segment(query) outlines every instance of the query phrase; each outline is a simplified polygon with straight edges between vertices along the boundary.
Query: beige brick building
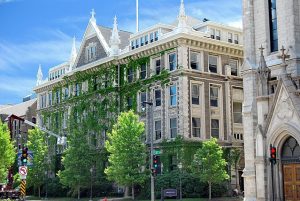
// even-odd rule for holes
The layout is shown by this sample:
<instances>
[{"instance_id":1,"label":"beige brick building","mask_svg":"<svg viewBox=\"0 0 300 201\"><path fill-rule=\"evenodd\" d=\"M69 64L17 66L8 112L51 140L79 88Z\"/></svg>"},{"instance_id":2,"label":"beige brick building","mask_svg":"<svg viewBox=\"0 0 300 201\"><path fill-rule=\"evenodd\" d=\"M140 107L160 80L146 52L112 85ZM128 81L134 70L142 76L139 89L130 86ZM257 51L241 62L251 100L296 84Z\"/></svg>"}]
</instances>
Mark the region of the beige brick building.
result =
<instances>
[{"instance_id":1,"label":"beige brick building","mask_svg":"<svg viewBox=\"0 0 300 201\"><path fill-rule=\"evenodd\" d=\"M119 70L122 65L127 65L130 58L136 59L150 56L149 62L145 66L141 66L136 70L128 70L125 74L125 80L129 83L140 80L150 79L153 75L159 75L163 69L170 73L170 81L169 85L163 85L159 82L153 83L148 90L137 93L135 98L126 100L128 106L136 105L135 111L141 112L142 101L151 101L154 105L139 117L146 123L146 142L149 142L152 131L154 143L158 144L164 140L172 140L181 135L186 140L193 140L200 141L209 139L213 137L217 138L221 145L243 147L242 109L243 95L241 72L241 65L243 61L243 51L242 40L243 36L241 30L209 21L203 21L186 16L183 3L181 3L178 21L175 25L169 24L158 24L136 33L131 33L124 31L118 31L116 18L113 29L97 25L95 17L93 13L86 30L78 54L73 54L76 58L73 63L67 62L52 69L49 74L51 78L41 84L34 89L38 98L38 121L41 126L47 124L47 120L43 119L43 111L52 111L53 115L57 106L65 103L63 101L55 101L63 96L66 100L77 95L78 90L85 94L91 90L87 81L83 81L79 84L69 85L57 94L52 94L55 87L68 84L64 77L71 77L81 73L93 71L104 66L115 65ZM95 147L103 145L102 133L98 132L96 136ZM71 105L66 105L62 121L66 121L70 113ZM114 81L116 87L120 79L119 73ZM68 69L56 76L54 72L60 72L60 68ZM60 134L69 136L64 129L60 129ZM132 101L137 101L137 104L132 104Z\"/></svg>"}]
</instances>

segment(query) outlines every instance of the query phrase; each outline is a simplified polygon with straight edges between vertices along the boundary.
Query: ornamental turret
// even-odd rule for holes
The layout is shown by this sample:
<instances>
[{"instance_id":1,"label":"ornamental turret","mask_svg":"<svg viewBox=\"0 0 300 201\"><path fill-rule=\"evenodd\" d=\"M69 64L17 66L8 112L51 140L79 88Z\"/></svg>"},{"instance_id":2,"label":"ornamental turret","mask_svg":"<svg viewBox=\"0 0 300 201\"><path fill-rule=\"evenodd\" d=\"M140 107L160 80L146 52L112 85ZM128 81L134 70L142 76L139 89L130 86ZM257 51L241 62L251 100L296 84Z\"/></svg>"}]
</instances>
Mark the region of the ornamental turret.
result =
<instances>
[{"instance_id":1,"label":"ornamental turret","mask_svg":"<svg viewBox=\"0 0 300 201\"><path fill-rule=\"evenodd\" d=\"M39 66L37 74L37 79L36 86L38 86L42 84L43 82L43 76L41 66L41 64L39 64Z\"/></svg>"},{"instance_id":2,"label":"ornamental turret","mask_svg":"<svg viewBox=\"0 0 300 201\"><path fill-rule=\"evenodd\" d=\"M110 48L110 56L116 56L118 55L120 51L119 46L121 42L118 30L117 18L115 15L114 20L114 22L113 27L112 34L110 38L110 41L109 42L111 47Z\"/></svg>"},{"instance_id":3,"label":"ornamental turret","mask_svg":"<svg viewBox=\"0 0 300 201\"><path fill-rule=\"evenodd\" d=\"M258 96L267 96L268 94L268 83L270 76L270 70L267 66L263 53L264 48L262 46L259 48L260 52L260 58L259 65L257 70L258 74Z\"/></svg>"},{"instance_id":4,"label":"ornamental turret","mask_svg":"<svg viewBox=\"0 0 300 201\"><path fill-rule=\"evenodd\" d=\"M77 55L76 44L76 39L74 35L73 39L72 48L69 61L70 65L70 68L69 68L71 71L73 64L74 66L74 64L76 60Z\"/></svg>"}]
</instances>

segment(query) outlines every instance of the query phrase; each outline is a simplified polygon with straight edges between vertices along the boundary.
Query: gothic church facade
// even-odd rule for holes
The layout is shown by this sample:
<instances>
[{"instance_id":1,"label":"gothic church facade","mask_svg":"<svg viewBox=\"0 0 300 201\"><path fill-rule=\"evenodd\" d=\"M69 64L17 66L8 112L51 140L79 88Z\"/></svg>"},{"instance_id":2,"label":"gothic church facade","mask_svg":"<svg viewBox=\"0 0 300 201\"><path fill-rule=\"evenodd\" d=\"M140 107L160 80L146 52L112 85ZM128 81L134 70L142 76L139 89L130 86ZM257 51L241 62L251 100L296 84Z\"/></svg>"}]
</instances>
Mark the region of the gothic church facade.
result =
<instances>
[{"instance_id":1,"label":"gothic church facade","mask_svg":"<svg viewBox=\"0 0 300 201\"><path fill-rule=\"evenodd\" d=\"M299 145L300 139L300 61L300 0L289 1L285 0L244 0L243 10L244 40L245 58L243 68L243 78L244 92L243 113L245 149L245 167L243 174L245 185L245 196L244 200L249 201L281 200L292 201L300 200L300 149ZM270 146L276 148L276 163L272 166L270 162Z\"/></svg>"}]
</instances>

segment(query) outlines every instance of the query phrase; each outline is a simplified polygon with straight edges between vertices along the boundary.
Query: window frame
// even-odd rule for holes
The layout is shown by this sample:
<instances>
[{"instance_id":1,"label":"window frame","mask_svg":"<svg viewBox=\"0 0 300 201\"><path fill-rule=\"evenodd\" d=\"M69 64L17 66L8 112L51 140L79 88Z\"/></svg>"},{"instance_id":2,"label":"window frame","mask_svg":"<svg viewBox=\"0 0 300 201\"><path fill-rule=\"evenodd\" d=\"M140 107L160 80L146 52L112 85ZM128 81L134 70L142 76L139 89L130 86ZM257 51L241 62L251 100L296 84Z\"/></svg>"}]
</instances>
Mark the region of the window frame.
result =
<instances>
[{"instance_id":1,"label":"window frame","mask_svg":"<svg viewBox=\"0 0 300 201\"><path fill-rule=\"evenodd\" d=\"M218 74L219 70L218 69L219 56L209 54L208 57L208 69L210 73L214 73ZM209 58L213 57L216 58L217 62L216 60L216 68L215 66L216 72L215 72L211 70L212 66L211 68L212 63L211 65L210 62L211 59Z\"/></svg>"},{"instance_id":2,"label":"window frame","mask_svg":"<svg viewBox=\"0 0 300 201\"><path fill-rule=\"evenodd\" d=\"M162 96L162 90L160 89L155 89L154 92L155 103L155 107L161 107L162 101L161 102ZM157 92L159 91L159 95L160 94L158 98L157 96ZM157 104L158 102L159 100L159 104Z\"/></svg>"},{"instance_id":3,"label":"window frame","mask_svg":"<svg viewBox=\"0 0 300 201\"><path fill-rule=\"evenodd\" d=\"M160 140L162 137L162 123L160 118L159 120L155 120L154 122L154 126L155 140ZM160 124L157 124L158 123Z\"/></svg>"},{"instance_id":4,"label":"window frame","mask_svg":"<svg viewBox=\"0 0 300 201\"><path fill-rule=\"evenodd\" d=\"M177 56L176 52L171 52L173 53L169 53L168 56L168 61L169 71L175 71L177 68ZM174 60L171 61L171 56L174 55L174 59L173 57ZM172 69L171 67L172 65Z\"/></svg>"},{"instance_id":5,"label":"window frame","mask_svg":"<svg viewBox=\"0 0 300 201\"><path fill-rule=\"evenodd\" d=\"M170 107L176 107L177 105L177 87L176 85L172 85L169 87L169 91L170 101L169 100ZM175 89L175 94L172 93L172 89ZM175 99L175 103L174 104L173 99Z\"/></svg>"},{"instance_id":6,"label":"window frame","mask_svg":"<svg viewBox=\"0 0 300 201\"><path fill-rule=\"evenodd\" d=\"M210 103L210 107L213 107L218 108L220 104L219 105L220 93L220 87L215 85L210 85L210 90L209 88L210 93L209 97L210 101L209 101ZM211 89L217 89L217 94L218 92L217 96L212 96L212 92L213 90ZM211 103L213 102L211 101L216 101L216 105Z\"/></svg>"},{"instance_id":7,"label":"window frame","mask_svg":"<svg viewBox=\"0 0 300 201\"><path fill-rule=\"evenodd\" d=\"M170 138L174 139L175 138L176 138L178 133L177 134L178 128L177 121L177 117L173 118L170 118L170 127L169 125L170 131ZM176 131L175 134L175 135L174 137L174 132L172 131ZM174 123L174 121L176 125L171 124Z\"/></svg>"},{"instance_id":8,"label":"window frame","mask_svg":"<svg viewBox=\"0 0 300 201\"><path fill-rule=\"evenodd\" d=\"M191 123L192 129L192 136L195 138L200 138L201 136L201 118L199 117L192 117ZM193 120L194 119L200 120L198 121L199 125L196 125L196 128ZM194 131L199 131L195 133L197 134L195 134ZM198 132L199 135L197 135Z\"/></svg>"},{"instance_id":9,"label":"window frame","mask_svg":"<svg viewBox=\"0 0 300 201\"><path fill-rule=\"evenodd\" d=\"M235 76L239 76L239 63L238 59L229 59L229 63L231 75ZM232 65L231 65L234 61L236 65L236 74L232 73L234 72L233 69L234 69Z\"/></svg>"},{"instance_id":10,"label":"window frame","mask_svg":"<svg viewBox=\"0 0 300 201\"><path fill-rule=\"evenodd\" d=\"M242 111L242 102L238 101L234 101L232 102L232 106L233 122L235 124L243 124ZM239 104L240 105L239 109L241 110L239 111L235 111L236 106L235 108L234 106L235 104ZM240 120L242 121L236 121L236 119ZM238 115L238 118L236 118L236 115Z\"/></svg>"},{"instance_id":11,"label":"window frame","mask_svg":"<svg viewBox=\"0 0 300 201\"><path fill-rule=\"evenodd\" d=\"M147 77L147 64L141 64L140 69L140 79L146 79ZM144 70L143 68L144 66Z\"/></svg>"},{"instance_id":12,"label":"window frame","mask_svg":"<svg viewBox=\"0 0 300 201\"><path fill-rule=\"evenodd\" d=\"M212 117L210 125L211 128L210 131L211 138L212 137L219 139L220 137L220 120L216 118L214 120ZM217 122L218 123L218 127L216 128L213 127L213 121ZM217 130L218 132L218 137L213 136L216 134L212 134L214 133L212 132Z\"/></svg>"},{"instance_id":13,"label":"window frame","mask_svg":"<svg viewBox=\"0 0 300 201\"><path fill-rule=\"evenodd\" d=\"M191 104L194 105L200 106L200 101L201 91L200 93L201 84L195 83L191 83ZM197 98L193 96L198 94L198 103L194 103L194 98ZM195 90L194 92L194 87L195 85L198 89L197 91L199 92L196 94L194 94Z\"/></svg>"},{"instance_id":14,"label":"window frame","mask_svg":"<svg viewBox=\"0 0 300 201\"><path fill-rule=\"evenodd\" d=\"M194 51L190 51L190 59L189 66L190 64L190 69L194 70L201 71L201 53ZM197 66L196 69L192 67L193 59L192 61L192 57L193 53L196 57L196 61L193 63L196 63Z\"/></svg>"}]
</instances>

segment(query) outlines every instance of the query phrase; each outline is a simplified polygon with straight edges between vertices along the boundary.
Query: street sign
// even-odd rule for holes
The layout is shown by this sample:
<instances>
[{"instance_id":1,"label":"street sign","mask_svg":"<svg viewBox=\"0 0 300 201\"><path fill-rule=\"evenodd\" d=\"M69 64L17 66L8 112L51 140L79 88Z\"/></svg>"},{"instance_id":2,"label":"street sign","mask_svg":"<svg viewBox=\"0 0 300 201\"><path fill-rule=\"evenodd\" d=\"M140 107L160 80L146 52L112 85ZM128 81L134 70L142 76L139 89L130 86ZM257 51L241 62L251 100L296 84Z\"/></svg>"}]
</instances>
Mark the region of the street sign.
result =
<instances>
[{"instance_id":1,"label":"street sign","mask_svg":"<svg viewBox=\"0 0 300 201\"><path fill-rule=\"evenodd\" d=\"M155 155L160 155L161 152L160 149L155 149L154 152Z\"/></svg>"},{"instance_id":2,"label":"street sign","mask_svg":"<svg viewBox=\"0 0 300 201\"><path fill-rule=\"evenodd\" d=\"M25 166L20 166L19 169L19 174L22 176L26 176L28 172L27 169L27 167Z\"/></svg>"},{"instance_id":3,"label":"street sign","mask_svg":"<svg viewBox=\"0 0 300 201\"><path fill-rule=\"evenodd\" d=\"M27 166L33 166L33 159L34 155L32 151L28 151L27 154L28 152L27 162ZM17 158L18 166L22 166L21 161L22 152L18 152Z\"/></svg>"}]
</instances>

